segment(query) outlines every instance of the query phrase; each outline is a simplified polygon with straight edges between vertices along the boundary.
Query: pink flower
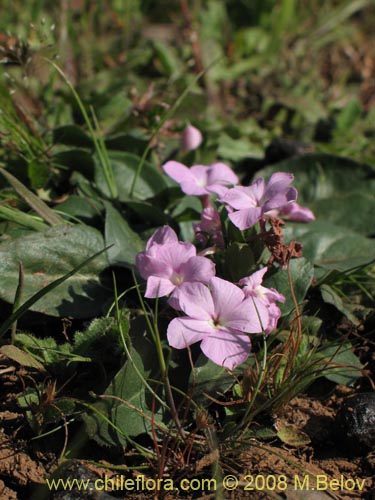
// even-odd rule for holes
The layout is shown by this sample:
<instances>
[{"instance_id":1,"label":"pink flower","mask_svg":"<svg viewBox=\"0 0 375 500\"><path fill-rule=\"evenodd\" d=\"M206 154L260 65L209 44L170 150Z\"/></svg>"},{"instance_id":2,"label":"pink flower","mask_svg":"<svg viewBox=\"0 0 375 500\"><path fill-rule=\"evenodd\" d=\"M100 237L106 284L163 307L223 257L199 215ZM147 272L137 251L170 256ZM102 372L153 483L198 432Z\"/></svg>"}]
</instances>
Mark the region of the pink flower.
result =
<instances>
[{"instance_id":1,"label":"pink flower","mask_svg":"<svg viewBox=\"0 0 375 500\"><path fill-rule=\"evenodd\" d=\"M267 288L262 285L263 278L268 269L266 267L240 280L239 283L242 287L246 297L254 297L257 301L256 303L260 302L267 307L269 315L269 321L267 325L265 325L264 330L266 334L270 333L277 325L278 320L281 316L281 312L279 308L276 304L276 301L283 303L285 302L285 297L276 290L272 288Z\"/></svg>"},{"instance_id":2,"label":"pink flower","mask_svg":"<svg viewBox=\"0 0 375 500\"><path fill-rule=\"evenodd\" d=\"M209 237L211 238L212 244L216 245L219 248L224 248L224 239L222 231L221 222L219 212L213 206L209 206L204 208L202 214L200 223L193 223L194 233L195 231L195 236L199 242L205 245Z\"/></svg>"},{"instance_id":3,"label":"pink flower","mask_svg":"<svg viewBox=\"0 0 375 500\"><path fill-rule=\"evenodd\" d=\"M215 193L221 196L227 191L229 187L238 183L238 178L234 173L230 167L223 163L215 163L209 166L200 165L196 165L189 168L181 163L174 161L168 161L163 167L166 174L179 183L182 190L185 194L201 196Z\"/></svg>"},{"instance_id":4,"label":"pink flower","mask_svg":"<svg viewBox=\"0 0 375 500\"><path fill-rule=\"evenodd\" d=\"M266 185L263 178L259 177L249 187L238 186L229 190L221 197L221 201L227 204L236 211L229 210L229 217L233 224L241 230L248 229L254 225L269 212L276 209L280 210L284 209L287 205L296 201L297 195L296 188L288 186L294 179L292 174L279 172L272 175Z\"/></svg>"},{"instance_id":5,"label":"pink flower","mask_svg":"<svg viewBox=\"0 0 375 500\"><path fill-rule=\"evenodd\" d=\"M178 241L176 233L167 225L156 231L148 241L144 252L140 252L136 257L136 266L142 277L147 280L147 284L145 297L150 298L162 297L171 293L182 284L188 282L198 282L207 283L215 274L215 266L213 262L204 257L197 256L195 246L190 243ZM174 304L173 297L171 297L172 305Z\"/></svg>"},{"instance_id":6,"label":"pink flower","mask_svg":"<svg viewBox=\"0 0 375 500\"><path fill-rule=\"evenodd\" d=\"M284 217L291 221L298 222L310 222L315 220L315 216L313 212L308 208L302 206L295 202L287 205L282 209L278 211L278 215L284 218Z\"/></svg>"},{"instance_id":7,"label":"pink flower","mask_svg":"<svg viewBox=\"0 0 375 500\"><path fill-rule=\"evenodd\" d=\"M188 152L196 149L199 147L203 140L201 132L195 127L191 125L187 125L183 131L180 139L180 143L181 147L184 152Z\"/></svg>"},{"instance_id":8,"label":"pink flower","mask_svg":"<svg viewBox=\"0 0 375 500\"><path fill-rule=\"evenodd\" d=\"M197 342L201 342L200 346L205 355L216 364L232 369L246 360L251 350L251 342L248 333L260 333L263 329L263 325L269 325L269 313L267 307L260 302L255 304L253 298L246 298L244 292L234 284L214 276L210 281L208 287L200 283L187 283L180 287L177 293L180 307L187 316L173 319L168 327L167 334L168 341L171 346L178 349L182 349Z\"/></svg>"}]
</instances>

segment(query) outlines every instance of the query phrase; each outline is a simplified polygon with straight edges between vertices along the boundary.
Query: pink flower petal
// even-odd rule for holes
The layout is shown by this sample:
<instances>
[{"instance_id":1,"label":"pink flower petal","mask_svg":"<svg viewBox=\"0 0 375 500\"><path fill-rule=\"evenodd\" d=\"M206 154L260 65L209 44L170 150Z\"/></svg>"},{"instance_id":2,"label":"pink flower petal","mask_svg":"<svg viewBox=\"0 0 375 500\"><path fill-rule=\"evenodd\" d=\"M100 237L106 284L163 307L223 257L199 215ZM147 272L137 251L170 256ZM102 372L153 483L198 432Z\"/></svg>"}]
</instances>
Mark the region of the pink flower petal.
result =
<instances>
[{"instance_id":1,"label":"pink flower petal","mask_svg":"<svg viewBox=\"0 0 375 500\"><path fill-rule=\"evenodd\" d=\"M226 322L227 327L249 333L261 333L267 326L269 322L269 317L268 306L263 303L256 298L250 297L245 299L239 308L233 310L232 315Z\"/></svg>"},{"instance_id":2,"label":"pink flower petal","mask_svg":"<svg viewBox=\"0 0 375 500\"><path fill-rule=\"evenodd\" d=\"M155 276L150 276L147 280L147 285L145 295L146 298L151 298L162 297L172 292L175 286L169 279L162 278Z\"/></svg>"},{"instance_id":3,"label":"pink flower petal","mask_svg":"<svg viewBox=\"0 0 375 500\"><path fill-rule=\"evenodd\" d=\"M189 179L192 180L193 176L189 168L179 162L173 161L169 161L163 165L163 169L166 174L174 180L179 183Z\"/></svg>"},{"instance_id":4,"label":"pink flower petal","mask_svg":"<svg viewBox=\"0 0 375 500\"><path fill-rule=\"evenodd\" d=\"M207 321L203 321L190 318L175 318L170 323L167 330L167 337L169 345L178 349L183 349L192 344L202 340L204 338L211 333L212 329Z\"/></svg>"},{"instance_id":5,"label":"pink flower petal","mask_svg":"<svg viewBox=\"0 0 375 500\"><path fill-rule=\"evenodd\" d=\"M208 170L207 177L207 184L208 190L217 194L221 196L228 190L228 186L234 185L238 183L238 178L233 171L228 165L219 162L211 165Z\"/></svg>"},{"instance_id":6,"label":"pink flower petal","mask_svg":"<svg viewBox=\"0 0 375 500\"><path fill-rule=\"evenodd\" d=\"M212 261L207 258L199 256L191 258L185 263L181 266L181 273L183 273L185 282L197 282L208 283L215 274L215 265Z\"/></svg>"},{"instance_id":7,"label":"pink flower petal","mask_svg":"<svg viewBox=\"0 0 375 500\"><path fill-rule=\"evenodd\" d=\"M267 299L270 303L278 301L279 302L284 303L286 299L283 295L279 293L276 289L272 288L265 288L266 292L265 295Z\"/></svg>"},{"instance_id":8,"label":"pink flower petal","mask_svg":"<svg viewBox=\"0 0 375 500\"><path fill-rule=\"evenodd\" d=\"M254 196L252 190L248 187L238 186L228 190L221 199L222 202L228 204L237 210L243 209L247 209L251 207L257 207L257 200Z\"/></svg>"},{"instance_id":9,"label":"pink flower petal","mask_svg":"<svg viewBox=\"0 0 375 500\"><path fill-rule=\"evenodd\" d=\"M262 209L258 207L259 208L251 208L240 210L236 212L233 212L228 215L230 219L235 226L241 230L245 230L253 226L259 221L262 216Z\"/></svg>"},{"instance_id":10,"label":"pink flower petal","mask_svg":"<svg viewBox=\"0 0 375 500\"><path fill-rule=\"evenodd\" d=\"M169 277L173 271L173 268L164 261L159 260L161 259L151 257L144 252L140 252L136 257L136 266L139 272L144 279L148 279L150 276L154 275L165 278Z\"/></svg>"},{"instance_id":11,"label":"pink flower petal","mask_svg":"<svg viewBox=\"0 0 375 500\"><path fill-rule=\"evenodd\" d=\"M201 132L195 127L191 125L187 125L183 131L180 139L180 143L181 147L184 152L188 152L194 150L198 148L202 142L203 138Z\"/></svg>"},{"instance_id":12,"label":"pink flower petal","mask_svg":"<svg viewBox=\"0 0 375 500\"><path fill-rule=\"evenodd\" d=\"M244 292L237 286L230 282L218 277L213 277L209 283L211 290L212 298L215 305L215 315L221 318L225 321L227 317L231 316L233 310L241 304L245 298Z\"/></svg>"},{"instance_id":13,"label":"pink flower petal","mask_svg":"<svg viewBox=\"0 0 375 500\"><path fill-rule=\"evenodd\" d=\"M251 348L251 343L249 337L240 332L223 329L224 330L218 330L206 337L204 337L201 343L201 348L204 353L210 360L219 365L232 370L237 366L242 363L248 358Z\"/></svg>"},{"instance_id":14,"label":"pink flower petal","mask_svg":"<svg viewBox=\"0 0 375 500\"><path fill-rule=\"evenodd\" d=\"M149 250L152 245L157 244L161 244L177 242L178 240L176 233L169 226L165 225L154 233L148 241L146 247L146 251Z\"/></svg>"},{"instance_id":15,"label":"pink flower petal","mask_svg":"<svg viewBox=\"0 0 375 500\"><path fill-rule=\"evenodd\" d=\"M265 267L255 272L250 276L243 278L239 281L239 284L244 287L245 294L249 292L254 290L256 287L261 285L263 280L263 278L269 268Z\"/></svg>"},{"instance_id":16,"label":"pink flower petal","mask_svg":"<svg viewBox=\"0 0 375 500\"><path fill-rule=\"evenodd\" d=\"M178 293L179 307L189 316L196 319L211 321L215 313L214 305L211 294L207 286L199 282L192 283L186 282L179 289Z\"/></svg>"},{"instance_id":17,"label":"pink flower petal","mask_svg":"<svg viewBox=\"0 0 375 500\"><path fill-rule=\"evenodd\" d=\"M285 206L280 212L282 216L286 215L289 220L297 222L310 222L315 220L315 216L313 212L308 208L302 206L295 202Z\"/></svg>"},{"instance_id":18,"label":"pink flower petal","mask_svg":"<svg viewBox=\"0 0 375 500\"><path fill-rule=\"evenodd\" d=\"M278 172L272 174L267 183L265 194L265 198L269 199L273 197L281 191L285 191L294 179L294 175L290 173Z\"/></svg>"},{"instance_id":19,"label":"pink flower petal","mask_svg":"<svg viewBox=\"0 0 375 500\"><path fill-rule=\"evenodd\" d=\"M185 194L192 195L204 195L208 193L205 187L202 187L197 181L197 177L198 175L198 180L201 184L205 185L205 179L202 178L203 173L201 169L197 169L194 167L189 168L179 162L173 161L169 161L163 166L163 170L175 181L180 184L181 188ZM207 167L199 166L198 167L205 168Z\"/></svg>"},{"instance_id":20,"label":"pink flower petal","mask_svg":"<svg viewBox=\"0 0 375 500\"><path fill-rule=\"evenodd\" d=\"M269 210L278 209L283 209L287 204L295 202L297 198L297 191L293 186L282 192L277 193L265 202L264 201L263 210L264 212L268 212Z\"/></svg>"},{"instance_id":21,"label":"pink flower petal","mask_svg":"<svg viewBox=\"0 0 375 500\"><path fill-rule=\"evenodd\" d=\"M271 331L275 329L277 326L278 321L281 315L281 311L278 306L274 303L271 303L268 308L269 314L269 322L266 329L265 328L265 333L268 335Z\"/></svg>"}]
</instances>

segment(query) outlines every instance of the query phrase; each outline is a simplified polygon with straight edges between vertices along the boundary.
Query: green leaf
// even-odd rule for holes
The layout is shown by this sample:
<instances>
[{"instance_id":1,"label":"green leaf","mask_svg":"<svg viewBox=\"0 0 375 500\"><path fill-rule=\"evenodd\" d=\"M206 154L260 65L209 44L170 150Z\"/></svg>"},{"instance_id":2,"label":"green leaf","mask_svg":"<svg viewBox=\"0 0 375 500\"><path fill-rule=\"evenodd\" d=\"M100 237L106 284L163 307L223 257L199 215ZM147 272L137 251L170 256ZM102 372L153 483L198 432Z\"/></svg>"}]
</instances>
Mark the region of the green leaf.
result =
<instances>
[{"instance_id":1,"label":"green leaf","mask_svg":"<svg viewBox=\"0 0 375 500\"><path fill-rule=\"evenodd\" d=\"M363 111L361 103L358 99L354 99L347 104L342 110L336 119L336 128L339 133L344 133L349 131L352 127L354 122L359 119Z\"/></svg>"},{"instance_id":2,"label":"green leaf","mask_svg":"<svg viewBox=\"0 0 375 500\"><path fill-rule=\"evenodd\" d=\"M102 351L97 351L95 347L101 339L113 331L115 324L114 318L110 317L101 317L93 320L84 331L77 331L74 335L74 343L72 349L73 353L78 356L90 356L91 358L98 357L103 357ZM113 353L114 345L111 350L112 355Z\"/></svg>"},{"instance_id":3,"label":"green leaf","mask_svg":"<svg viewBox=\"0 0 375 500\"><path fill-rule=\"evenodd\" d=\"M253 267L255 263L254 254L250 246L246 244L244 244L237 242L235 242L229 246L225 253L225 267L226 271L225 273L231 281L236 282L242 278L247 276L251 274Z\"/></svg>"},{"instance_id":4,"label":"green leaf","mask_svg":"<svg viewBox=\"0 0 375 500\"><path fill-rule=\"evenodd\" d=\"M91 362L91 358L81 356L72 352L72 346L68 341L59 345L53 337L38 338L33 335L24 333L20 333L15 336L15 343L31 356L37 359L45 366L51 369L52 365L69 362Z\"/></svg>"},{"instance_id":5,"label":"green leaf","mask_svg":"<svg viewBox=\"0 0 375 500\"><path fill-rule=\"evenodd\" d=\"M94 161L90 153L84 150L72 149L73 150L68 150L57 153L53 156L53 162L57 167L65 170L70 169L73 173L74 176L80 173L89 179L92 180L94 176Z\"/></svg>"},{"instance_id":6,"label":"green leaf","mask_svg":"<svg viewBox=\"0 0 375 500\"><path fill-rule=\"evenodd\" d=\"M267 177L277 171L294 173L295 177L293 185L297 188L299 193L298 202L309 207L319 220L331 222L353 231L368 235L374 234L373 221L375 209L375 170L371 167L343 157L328 154L318 153L300 156L278 163L261 171L257 174Z\"/></svg>"},{"instance_id":7,"label":"green leaf","mask_svg":"<svg viewBox=\"0 0 375 500\"><path fill-rule=\"evenodd\" d=\"M45 371L44 366L31 354L21 349L14 345L5 345L0 348L0 352L7 357L23 366L34 368L40 371Z\"/></svg>"},{"instance_id":8,"label":"green leaf","mask_svg":"<svg viewBox=\"0 0 375 500\"><path fill-rule=\"evenodd\" d=\"M104 253L91 259L93 254L103 252L104 242L100 233L95 229L82 225L71 226L59 225L42 232L32 234L5 242L0 245L0 298L12 304L18 283L18 263L22 261L24 268L24 284L23 295L26 304L35 294L41 295L45 289L49 294L40 297L38 301L29 304L30 310L54 316L71 316L77 318L93 317L101 311L103 302L110 297L110 291L101 283L99 275L109 265ZM87 263L81 264L87 258Z\"/></svg>"},{"instance_id":9,"label":"green leaf","mask_svg":"<svg viewBox=\"0 0 375 500\"><path fill-rule=\"evenodd\" d=\"M33 160L28 163L28 175L32 188L36 190L44 187L47 183L51 176L51 170L49 166L45 163L43 163L37 160Z\"/></svg>"},{"instance_id":10,"label":"green leaf","mask_svg":"<svg viewBox=\"0 0 375 500\"><path fill-rule=\"evenodd\" d=\"M159 66L161 71L167 75L165 76L176 78L181 71L181 65L180 60L177 56L174 51L174 47L163 42L163 41L156 39L152 41L154 49L159 60L155 63ZM160 60L160 64L157 64L159 62Z\"/></svg>"},{"instance_id":11,"label":"green leaf","mask_svg":"<svg viewBox=\"0 0 375 500\"><path fill-rule=\"evenodd\" d=\"M85 221L90 220L99 215L102 208L101 204L91 198L90 199L83 196L79 196L73 194L68 197L65 201L56 206L55 210L77 218L79 218Z\"/></svg>"},{"instance_id":12,"label":"green leaf","mask_svg":"<svg viewBox=\"0 0 375 500\"><path fill-rule=\"evenodd\" d=\"M75 125L67 125L56 128L53 132L53 144L62 144L77 147L87 148L91 148L95 145L92 140L79 126Z\"/></svg>"},{"instance_id":13,"label":"green leaf","mask_svg":"<svg viewBox=\"0 0 375 500\"><path fill-rule=\"evenodd\" d=\"M114 177L118 190L118 196L120 201L126 202L130 197L130 190L132 181L140 161L138 156L128 153L120 151L109 151L108 155L112 168ZM143 200L154 196L166 188L168 184L165 176L150 163L145 160L140 178L138 178L134 192L134 197ZM110 197L110 193L106 183L104 175L99 165L97 157L95 155L95 181L98 187L104 195Z\"/></svg>"},{"instance_id":14,"label":"green leaf","mask_svg":"<svg viewBox=\"0 0 375 500\"><path fill-rule=\"evenodd\" d=\"M105 144L108 150L114 150L123 151L134 154L140 156L142 155L147 146L149 141L144 137L136 133L136 131L132 131L124 134L119 134L109 137L105 140Z\"/></svg>"},{"instance_id":15,"label":"green leaf","mask_svg":"<svg viewBox=\"0 0 375 500\"><path fill-rule=\"evenodd\" d=\"M308 435L304 432L294 425L285 425L277 432L277 436L281 441L290 446L299 447L308 445L311 441Z\"/></svg>"},{"instance_id":16,"label":"green leaf","mask_svg":"<svg viewBox=\"0 0 375 500\"><path fill-rule=\"evenodd\" d=\"M290 240L294 239L303 242L303 255L316 265L326 270L333 270L344 271L368 263L373 260L375 253L375 241L367 238L353 231L347 230L326 221L315 221L308 224L291 224L287 225L284 232L286 239Z\"/></svg>"},{"instance_id":17,"label":"green leaf","mask_svg":"<svg viewBox=\"0 0 375 500\"><path fill-rule=\"evenodd\" d=\"M251 141L243 139L234 139L225 133L222 133L219 139L218 155L222 158L234 161L238 161L247 158L255 158L259 159L263 158L264 154L264 149L261 144L252 143Z\"/></svg>"},{"instance_id":18,"label":"green leaf","mask_svg":"<svg viewBox=\"0 0 375 500\"><path fill-rule=\"evenodd\" d=\"M136 213L140 217L146 222L156 226L160 226L173 223L173 219L162 211L157 205L157 204L144 201L127 201L126 205Z\"/></svg>"},{"instance_id":19,"label":"green leaf","mask_svg":"<svg viewBox=\"0 0 375 500\"><path fill-rule=\"evenodd\" d=\"M210 395L215 398L219 398L221 394L228 390L236 381L234 377L228 374L227 370L208 359L204 354L200 354L192 372L191 373L189 381L190 388L193 388L193 399L194 401L203 405L207 405L208 400L206 394Z\"/></svg>"},{"instance_id":20,"label":"green leaf","mask_svg":"<svg viewBox=\"0 0 375 500\"><path fill-rule=\"evenodd\" d=\"M26 202L32 208L48 223L52 225L64 224L64 219L51 209L44 202L28 189L16 178L9 172L2 168L0 168L0 173L5 177L15 190Z\"/></svg>"},{"instance_id":21,"label":"green leaf","mask_svg":"<svg viewBox=\"0 0 375 500\"><path fill-rule=\"evenodd\" d=\"M327 366L320 374L320 375L337 384L349 386L355 383L362 375L363 366L356 355L352 351L352 346L349 342L342 345L332 344L322 349L317 353L317 357L327 362Z\"/></svg>"},{"instance_id":22,"label":"green leaf","mask_svg":"<svg viewBox=\"0 0 375 500\"><path fill-rule=\"evenodd\" d=\"M122 265L127 267L134 266L136 254L144 249L144 243L138 235L130 227L127 222L115 208L110 203L105 202L106 211L105 228L105 237L107 246L112 245L108 250L107 253L110 264L115 265Z\"/></svg>"},{"instance_id":23,"label":"green leaf","mask_svg":"<svg viewBox=\"0 0 375 500\"><path fill-rule=\"evenodd\" d=\"M291 259L289 267L294 291L298 304L301 304L313 279L314 271L312 263L302 257L297 259ZM265 275L264 286L270 288L274 288L286 298L285 303L283 304L277 303L282 312L282 316L287 315L293 312L295 308L292 293L289 282L287 270L278 269L276 273L269 276Z\"/></svg>"},{"instance_id":24,"label":"green leaf","mask_svg":"<svg viewBox=\"0 0 375 500\"><path fill-rule=\"evenodd\" d=\"M152 395L148 391L142 378L146 379L156 371L155 367L157 363L153 345L150 344L144 334L136 327L136 342L139 346L130 348L130 357L116 374L104 393L104 397L93 406L100 414L94 412L83 417L89 435L103 445L112 446L126 446L128 438L151 432L152 426L151 418L156 423L161 423L161 414L152 407Z\"/></svg>"},{"instance_id":25,"label":"green leaf","mask_svg":"<svg viewBox=\"0 0 375 500\"><path fill-rule=\"evenodd\" d=\"M28 228L38 231L44 230L48 228L46 224L34 216L17 209L4 205L0 205L0 218L14 222Z\"/></svg>"},{"instance_id":26,"label":"green leaf","mask_svg":"<svg viewBox=\"0 0 375 500\"><path fill-rule=\"evenodd\" d=\"M326 284L322 284L320 287L320 291L322 296L323 301L334 306L337 310L344 314L353 324L359 324L359 319L352 313L349 303L347 306L341 297L335 292L333 288Z\"/></svg>"}]
</instances>

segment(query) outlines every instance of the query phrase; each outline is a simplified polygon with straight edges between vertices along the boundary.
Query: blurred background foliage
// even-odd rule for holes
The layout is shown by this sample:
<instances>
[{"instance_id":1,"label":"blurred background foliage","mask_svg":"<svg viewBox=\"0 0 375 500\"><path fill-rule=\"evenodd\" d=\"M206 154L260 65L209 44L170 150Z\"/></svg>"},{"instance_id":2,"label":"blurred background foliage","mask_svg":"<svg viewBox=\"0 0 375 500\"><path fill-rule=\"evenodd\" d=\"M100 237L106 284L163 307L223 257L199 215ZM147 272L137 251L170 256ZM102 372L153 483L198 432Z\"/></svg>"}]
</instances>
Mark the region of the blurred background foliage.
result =
<instances>
[{"instance_id":1,"label":"blurred background foliage","mask_svg":"<svg viewBox=\"0 0 375 500\"><path fill-rule=\"evenodd\" d=\"M1 109L12 109L18 118L19 134L9 134L9 122L3 112L0 121L1 142L5 156L17 152L35 159L59 149L52 132L63 124L85 124L69 89L50 61L56 63L78 92L85 105L93 108L103 134L111 138L124 134L132 134L132 142L120 147L138 153L163 114L190 84L189 94L172 118L163 125L152 153L159 164L169 157L176 144L176 137L186 123L191 122L204 131L205 145L202 161L209 161L218 156L229 162L247 161L248 169L266 156L266 164L305 151L338 153L374 165L375 81L374 0L224 0L179 0L154 2L150 0L60 0L56 2L28 0L27 6L20 0L3 0L0 10ZM203 69L207 69L197 84L193 80Z\"/></svg>"}]
</instances>

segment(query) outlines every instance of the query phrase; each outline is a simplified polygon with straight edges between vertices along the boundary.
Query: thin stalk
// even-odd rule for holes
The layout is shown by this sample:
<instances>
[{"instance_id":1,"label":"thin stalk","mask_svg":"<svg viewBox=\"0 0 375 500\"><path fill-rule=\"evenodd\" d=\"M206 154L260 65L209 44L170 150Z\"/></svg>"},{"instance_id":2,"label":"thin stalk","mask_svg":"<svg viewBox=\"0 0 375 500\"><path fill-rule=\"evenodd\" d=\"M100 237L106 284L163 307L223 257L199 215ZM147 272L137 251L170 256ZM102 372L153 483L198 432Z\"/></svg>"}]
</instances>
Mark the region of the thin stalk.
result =
<instances>
[{"instance_id":1,"label":"thin stalk","mask_svg":"<svg viewBox=\"0 0 375 500\"><path fill-rule=\"evenodd\" d=\"M124 350L128 360L131 364L134 369L144 385L150 392L157 401L165 408L169 410L168 406L157 394L152 388L140 371L134 362L129 349L131 342L130 335L126 336L123 331L121 322L120 313L118 305L117 289L115 277L113 276L115 295L115 299L117 322L119 327L121 340L122 340ZM138 288L138 285L135 286Z\"/></svg>"},{"instance_id":2,"label":"thin stalk","mask_svg":"<svg viewBox=\"0 0 375 500\"><path fill-rule=\"evenodd\" d=\"M253 395L244 416L243 417L240 426L246 425L240 435L241 437L245 433L251 421L247 422L245 421L249 420L250 413L254 405L262 383L266 369L267 357L267 338L264 332L262 336L263 340L263 356L262 360L261 369L257 382Z\"/></svg>"},{"instance_id":3,"label":"thin stalk","mask_svg":"<svg viewBox=\"0 0 375 500\"><path fill-rule=\"evenodd\" d=\"M97 142L99 147L101 156L100 158L104 175L106 180L107 185L110 191L112 198L117 198L118 192L116 183L107 150L100 128L100 126L93 107L91 105L90 109L95 127L98 134Z\"/></svg>"},{"instance_id":4,"label":"thin stalk","mask_svg":"<svg viewBox=\"0 0 375 500\"><path fill-rule=\"evenodd\" d=\"M168 375L168 371L166 365L158 326L155 322L155 317L158 318L158 297L156 301L154 322L153 326L149 320L143 299L138 286L137 288L137 292L141 305L143 311L144 311L147 323L156 348L161 375L165 387L166 395L170 408L171 414L180 435L184 440L186 437L179 420ZM137 283L135 275L133 270L133 278L136 284Z\"/></svg>"},{"instance_id":5,"label":"thin stalk","mask_svg":"<svg viewBox=\"0 0 375 500\"><path fill-rule=\"evenodd\" d=\"M24 274L23 265L21 261L19 263L19 272L18 285L16 291L13 307L12 312L13 313L19 308L21 303L23 290L24 288ZM17 322L16 318L12 325L11 330L11 343L14 344L16 339Z\"/></svg>"},{"instance_id":6,"label":"thin stalk","mask_svg":"<svg viewBox=\"0 0 375 500\"><path fill-rule=\"evenodd\" d=\"M112 198L117 198L118 194L116 184L114 180L113 172L109 161L108 156L104 142L96 137L96 132L93 126L83 103L79 95L70 81L65 74L57 64L50 60L46 59L56 70L65 81L72 93L84 119L88 128L95 146L95 150L99 158L99 161L101 166ZM96 119L94 114L94 124L97 125Z\"/></svg>"}]
</instances>

